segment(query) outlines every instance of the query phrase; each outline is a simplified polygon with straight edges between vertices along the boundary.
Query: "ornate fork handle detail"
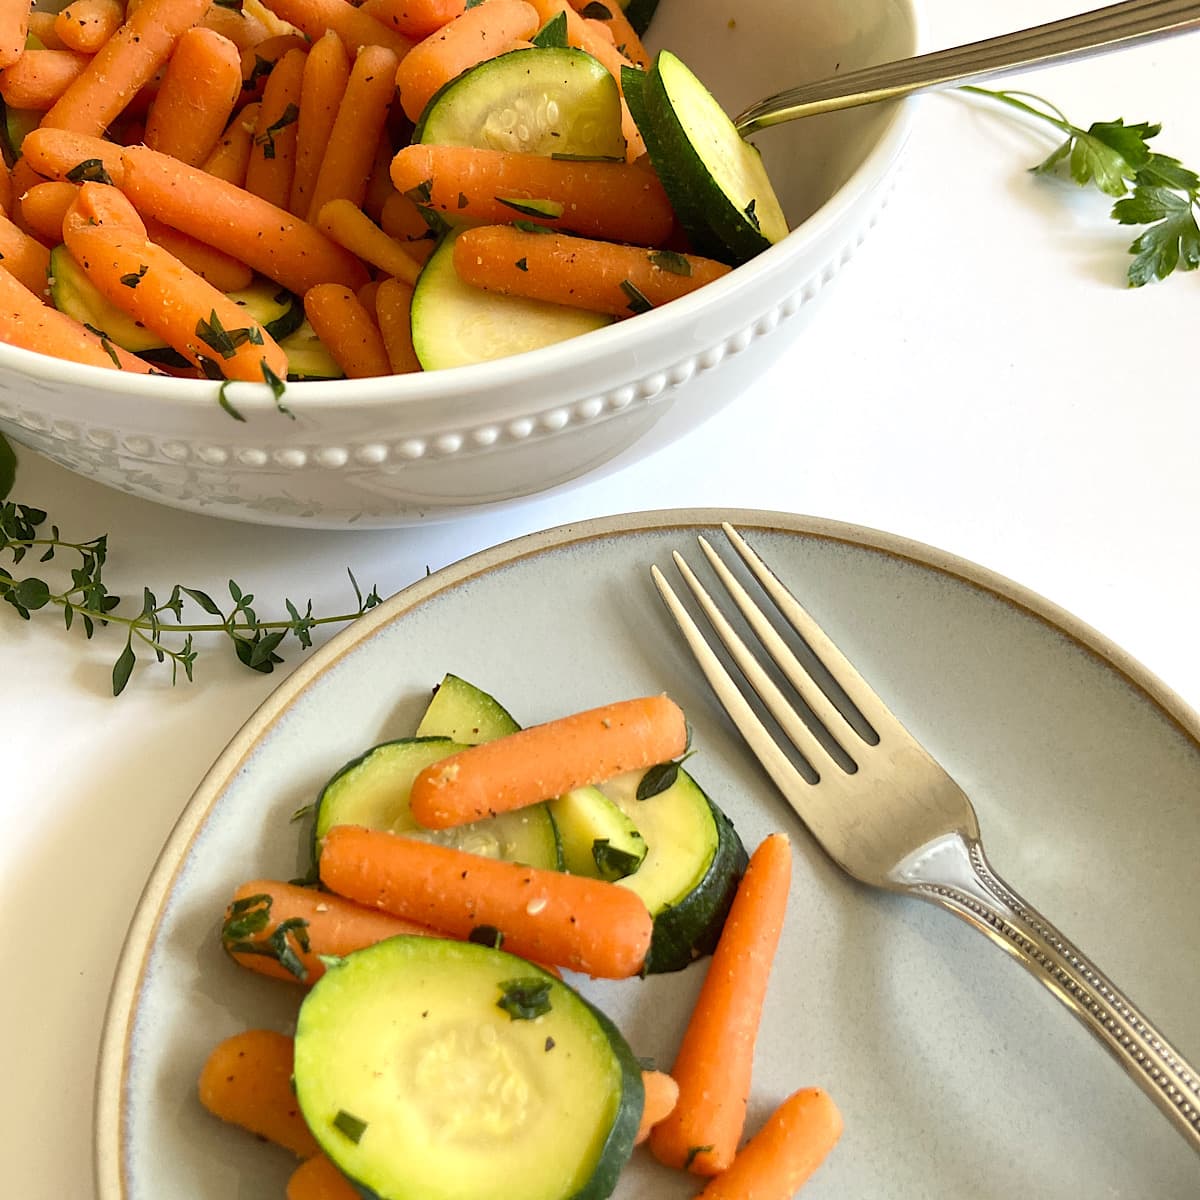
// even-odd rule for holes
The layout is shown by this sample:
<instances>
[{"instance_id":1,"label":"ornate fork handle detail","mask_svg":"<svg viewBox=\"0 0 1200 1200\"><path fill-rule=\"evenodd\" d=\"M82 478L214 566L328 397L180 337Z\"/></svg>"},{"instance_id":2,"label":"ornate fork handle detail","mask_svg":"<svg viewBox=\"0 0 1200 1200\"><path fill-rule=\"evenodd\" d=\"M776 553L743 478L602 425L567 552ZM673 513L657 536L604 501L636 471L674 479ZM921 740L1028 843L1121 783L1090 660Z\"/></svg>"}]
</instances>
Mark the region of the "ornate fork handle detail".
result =
<instances>
[{"instance_id":1,"label":"ornate fork handle detail","mask_svg":"<svg viewBox=\"0 0 1200 1200\"><path fill-rule=\"evenodd\" d=\"M1109 1050L1127 1072L1194 1145L1200 1150L1200 1075L1119 988L1043 915L1011 889L991 868L978 841L953 833L911 856L895 870L894 881L898 889L930 901L961 917L1014 957L1067 1006Z\"/></svg>"}]
</instances>

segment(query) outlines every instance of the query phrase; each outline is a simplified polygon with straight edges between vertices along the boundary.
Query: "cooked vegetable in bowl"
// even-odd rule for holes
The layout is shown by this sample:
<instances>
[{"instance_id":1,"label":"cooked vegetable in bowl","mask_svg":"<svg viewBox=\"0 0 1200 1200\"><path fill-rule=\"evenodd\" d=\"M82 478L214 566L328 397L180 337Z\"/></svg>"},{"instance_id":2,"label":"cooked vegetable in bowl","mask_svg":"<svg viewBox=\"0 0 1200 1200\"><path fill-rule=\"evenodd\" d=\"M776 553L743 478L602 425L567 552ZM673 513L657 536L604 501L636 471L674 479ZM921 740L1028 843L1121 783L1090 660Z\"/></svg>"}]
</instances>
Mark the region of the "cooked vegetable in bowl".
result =
<instances>
[{"instance_id":1,"label":"cooked vegetable in bowl","mask_svg":"<svg viewBox=\"0 0 1200 1200\"><path fill-rule=\"evenodd\" d=\"M549 0L403 5L391 0L273 0L232 10L200 0L139 0L87 17L97 0L77 0L57 15L32 13L24 45L0 74L11 172L0 200L0 382L18 397L23 376L49 384L50 427L70 426L70 465L94 464L108 482L153 491L147 478L132 480L102 453L116 448L166 470L151 473L168 500L269 519L319 523L403 519L410 502L437 510L507 498L574 476L637 439L670 405L650 404L727 357L725 342L713 344L708 363L680 358L679 334L753 284L741 267L793 241L787 230L808 216L772 178L708 91L703 53L648 52L620 7ZM903 121L885 112L847 121L862 130L822 163L827 199L870 159L886 169L903 139ZM62 442L18 400L0 407L0 428L47 451ZM76 413L77 388L129 395L109 437L91 437L97 405ZM755 342L785 315L780 266L762 268ZM550 481L524 444L537 431L580 443ZM510 452L467 489L465 457L496 457L494 448ZM242 483L273 501L247 510L238 493ZM910 35L889 10L885 34L899 44ZM277 494L287 479L289 496L310 494L290 513ZM878 203L874 184L845 202ZM219 499L209 467L227 469ZM474 382L441 373L479 367Z\"/></svg>"}]
</instances>

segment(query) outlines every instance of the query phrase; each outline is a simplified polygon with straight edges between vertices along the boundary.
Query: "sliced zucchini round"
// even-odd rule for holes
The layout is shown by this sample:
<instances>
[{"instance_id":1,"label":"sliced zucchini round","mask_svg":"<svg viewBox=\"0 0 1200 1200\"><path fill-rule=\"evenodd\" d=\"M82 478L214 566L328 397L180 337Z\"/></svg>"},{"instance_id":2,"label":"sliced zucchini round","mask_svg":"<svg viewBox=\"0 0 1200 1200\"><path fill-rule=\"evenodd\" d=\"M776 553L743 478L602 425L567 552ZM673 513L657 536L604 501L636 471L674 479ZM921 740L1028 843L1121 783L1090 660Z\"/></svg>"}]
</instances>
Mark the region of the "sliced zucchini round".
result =
<instances>
[{"instance_id":1,"label":"sliced zucchini round","mask_svg":"<svg viewBox=\"0 0 1200 1200\"><path fill-rule=\"evenodd\" d=\"M596 58L576 48L535 48L510 51L471 68L442 87L429 101L416 127L413 141L538 154L625 159L620 92L612 75Z\"/></svg>"},{"instance_id":2,"label":"sliced zucchini round","mask_svg":"<svg viewBox=\"0 0 1200 1200\"><path fill-rule=\"evenodd\" d=\"M735 265L746 261L786 236L789 227L756 148L744 140L718 102L682 61L667 51L660 51L648 72L624 68L621 75L625 97L655 167L683 227L700 253Z\"/></svg>"},{"instance_id":3,"label":"sliced zucchini round","mask_svg":"<svg viewBox=\"0 0 1200 1200\"><path fill-rule=\"evenodd\" d=\"M458 231L450 231L430 257L417 280L411 303L413 346L424 370L435 370L493 360L540 348L611 324L613 317L545 302L487 292L461 282L453 266L453 250Z\"/></svg>"},{"instance_id":4,"label":"sliced zucchini round","mask_svg":"<svg viewBox=\"0 0 1200 1200\"><path fill-rule=\"evenodd\" d=\"M109 301L89 279L84 269L72 256L65 245L60 245L51 250L49 272L49 296L55 308L90 328L101 332L114 344L133 353L169 349L162 338Z\"/></svg>"},{"instance_id":5,"label":"sliced zucchini round","mask_svg":"<svg viewBox=\"0 0 1200 1200\"><path fill-rule=\"evenodd\" d=\"M225 294L230 300L247 310L249 317L263 327L265 331L278 341L294 333L305 319L303 304L301 298L271 280L259 277L249 287Z\"/></svg>"},{"instance_id":6,"label":"sliced zucchini round","mask_svg":"<svg viewBox=\"0 0 1200 1200\"><path fill-rule=\"evenodd\" d=\"M567 792L547 802L561 839L564 869L573 874L613 881L629 876L639 869L647 854L647 843L631 818L597 787L580 787Z\"/></svg>"},{"instance_id":7,"label":"sliced zucchini round","mask_svg":"<svg viewBox=\"0 0 1200 1200\"><path fill-rule=\"evenodd\" d=\"M639 1064L612 1023L563 982L516 956L483 946L428 937L396 937L350 955L325 973L302 1002L295 1039L294 1084L302 1114L322 1149L365 1196L383 1200L601 1200L611 1194L630 1155L644 1101Z\"/></svg>"},{"instance_id":8,"label":"sliced zucchini round","mask_svg":"<svg viewBox=\"0 0 1200 1200\"><path fill-rule=\"evenodd\" d=\"M423 768L462 749L463 745L438 736L384 742L343 767L326 785L318 801L314 831L314 861L318 860L321 846L328 831L336 825L357 825L438 843L482 855L546 869L560 869L561 855L556 828L544 803L446 830L425 830L413 818L409 804L412 781Z\"/></svg>"},{"instance_id":9,"label":"sliced zucchini round","mask_svg":"<svg viewBox=\"0 0 1200 1200\"><path fill-rule=\"evenodd\" d=\"M642 897L654 919L652 942L645 969L648 974L679 970L714 949L748 858L744 847L731 822L682 768L669 788L642 801L635 798L642 773L634 771L602 785L602 790L631 818L644 838L648 852L638 871L617 882Z\"/></svg>"},{"instance_id":10,"label":"sliced zucchini round","mask_svg":"<svg viewBox=\"0 0 1200 1200\"><path fill-rule=\"evenodd\" d=\"M288 380L330 380L344 378L344 373L326 346L319 338L307 319L302 319L295 331L277 340L288 358Z\"/></svg>"},{"instance_id":11,"label":"sliced zucchini round","mask_svg":"<svg viewBox=\"0 0 1200 1200\"><path fill-rule=\"evenodd\" d=\"M517 731L519 726L509 713L489 694L456 675L447 673L438 686L417 727L416 737L434 736L447 737L459 743L471 745L491 740Z\"/></svg>"}]
</instances>

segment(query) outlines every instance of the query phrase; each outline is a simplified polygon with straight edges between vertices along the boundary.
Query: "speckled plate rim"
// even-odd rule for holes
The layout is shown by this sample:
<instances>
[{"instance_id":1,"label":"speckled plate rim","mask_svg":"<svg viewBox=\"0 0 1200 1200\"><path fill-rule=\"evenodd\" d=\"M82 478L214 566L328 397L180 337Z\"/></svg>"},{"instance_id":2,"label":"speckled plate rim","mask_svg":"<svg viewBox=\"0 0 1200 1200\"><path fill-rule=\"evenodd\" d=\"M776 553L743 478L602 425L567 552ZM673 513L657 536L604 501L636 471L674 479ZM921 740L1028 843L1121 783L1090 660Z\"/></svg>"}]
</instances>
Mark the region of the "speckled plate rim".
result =
<instances>
[{"instance_id":1,"label":"speckled plate rim","mask_svg":"<svg viewBox=\"0 0 1200 1200\"><path fill-rule=\"evenodd\" d=\"M1159 710L1186 737L1200 749L1200 714L1127 652L1068 611L1006 577L953 554L895 534L823 518L752 509L683 508L621 514L555 527L507 541L450 565L410 585L355 622L295 669L249 718L213 764L186 805L160 853L135 910L119 956L104 1020L95 1082L94 1167L98 1200L126 1200L123 1165L125 1156L124 1101L126 1066L146 965L159 923L187 853L231 779L291 705L327 672L385 628L441 594L494 571L574 545L615 537L668 529L692 531L728 521L743 530L783 533L873 551L922 567L980 590L1047 626L1108 667Z\"/></svg>"}]
</instances>

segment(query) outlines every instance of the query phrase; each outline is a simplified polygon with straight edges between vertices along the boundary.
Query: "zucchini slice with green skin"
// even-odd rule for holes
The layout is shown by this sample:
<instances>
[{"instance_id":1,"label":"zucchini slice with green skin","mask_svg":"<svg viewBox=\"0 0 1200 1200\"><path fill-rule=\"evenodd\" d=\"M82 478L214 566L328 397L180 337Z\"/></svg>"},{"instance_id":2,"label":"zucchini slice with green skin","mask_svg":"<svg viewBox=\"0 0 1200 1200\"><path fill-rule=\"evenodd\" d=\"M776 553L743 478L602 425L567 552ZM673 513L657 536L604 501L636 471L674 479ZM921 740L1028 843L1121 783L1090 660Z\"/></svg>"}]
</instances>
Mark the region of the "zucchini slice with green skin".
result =
<instances>
[{"instance_id":1,"label":"zucchini slice with green skin","mask_svg":"<svg viewBox=\"0 0 1200 1200\"><path fill-rule=\"evenodd\" d=\"M482 945L403 935L353 953L325 973L301 1003L295 1041L295 1091L303 1116L323 1150L364 1195L372 1200L603 1200L611 1194L631 1153L644 1102L640 1066L614 1025L566 984L520 958Z\"/></svg>"},{"instance_id":2,"label":"zucchini slice with green skin","mask_svg":"<svg viewBox=\"0 0 1200 1200\"><path fill-rule=\"evenodd\" d=\"M475 66L444 85L429 101L416 127L412 141L536 154L625 159L625 144L621 123L621 96L611 72L589 54L576 48L536 48L511 51Z\"/></svg>"},{"instance_id":3,"label":"zucchini slice with green skin","mask_svg":"<svg viewBox=\"0 0 1200 1200\"><path fill-rule=\"evenodd\" d=\"M698 958L713 952L739 881L747 866L748 855L732 823L682 768L671 786L644 801L635 798L642 772L631 772L602 785L602 790L632 819L644 838L649 851L636 873L618 881L618 886L627 887L643 898L654 920L652 942L644 970L648 973L663 973L682 969Z\"/></svg>"},{"instance_id":4,"label":"zucchini slice with green skin","mask_svg":"<svg viewBox=\"0 0 1200 1200\"><path fill-rule=\"evenodd\" d=\"M458 676L448 673L443 677L417 727L416 737L434 736L447 737L462 744L474 745L518 731L520 727L508 712L489 694Z\"/></svg>"},{"instance_id":5,"label":"zucchini slice with green skin","mask_svg":"<svg viewBox=\"0 0 1200 1200\"><path fill-rule=\"evenodd\" d=\"M280 346L287 355L289 381L308 380L331 380L344 378L344 373L326 346L319 338L307 319L302 319L295 331L278 339Z\"/></svg>"},{"instance_id":6,"label":"zucchini slice with green skin","mask_svg":"<svg viewBox=\"0 0 1200 1200\"><path fill-rule=\"evenodd\" d=\"M597 787L579 787L547 802L560 836L565 870L573 874L613 881L629 876L638 870L647 854L647 844L631 818Z\"/></svg>"},{"instance_id":7,"label":"zucchini slice with green skin","mask_svg":"<svg viewBox=\"0 0 1200 1200\"><path fill-rule=\"evenodd\" d=\"M678 218L700 253L735 265L745 262L787 235L788 225L756 148L742 138L718 102L682 61L668 51L660 51L648 72L622 68L622 85L628 106Z\"/></svg>"},{"instance_id":8,"label":"zucchini slice with green skin","mask_svg":"<svg viewBox=\"0 0 1200 1200\"><path fill-rule=\"evenodd\" d=\"M610 324L614 318L556 304L487 292L461 282L453 266L453 250L458 231L451 231L446 235L423 268L415 286L411 305L413 344L418 359L425 370L436 370L488 361L530 351L590 332Z\"/></svg>"},{"instance_id":9,"label":"zucchini slice with green skin","mask_svg":"<svg viewBox=\"0 0 1200 1200\"><path fill-rule=\"evenodd\" d=\"M545 869L561 869L561 855L556 828L545 805L537 805L438 832L421 828L412 815L409 803L412 781L423 768L466 747L447 738L425 737L388 742L377 746L344 766L325 786L318 801L314 828L313 860L318 862L323 839L335 825L356 825L447 845L474 853Z\"/></svg>"}]
</instances>

